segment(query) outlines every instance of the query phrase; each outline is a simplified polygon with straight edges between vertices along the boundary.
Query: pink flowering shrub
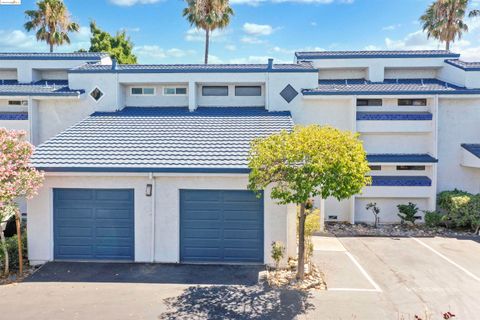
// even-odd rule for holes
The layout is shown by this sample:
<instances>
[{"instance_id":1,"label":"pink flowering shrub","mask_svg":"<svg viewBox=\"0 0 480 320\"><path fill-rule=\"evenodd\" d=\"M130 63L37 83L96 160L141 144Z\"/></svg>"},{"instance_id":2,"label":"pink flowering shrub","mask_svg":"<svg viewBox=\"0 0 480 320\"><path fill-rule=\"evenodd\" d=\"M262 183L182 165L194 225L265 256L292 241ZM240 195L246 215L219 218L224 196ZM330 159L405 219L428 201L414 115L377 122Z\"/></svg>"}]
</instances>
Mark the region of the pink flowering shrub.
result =
<instances>
[{"instance_id":1,"label":"pink flowering shrub","mask_svg":"<svg viewBox=\"0 0 480 320\"><path fill-rule=\"evenodd\" d=\"M30 165L30 158L34 150L34 146L25 139L26 133L23 131L10 131L0 127L0 216L3 212L5 207L12 205L15 199L21 197L30 198L36 194L37 190L41 187L44 177L43 172L40 172Z\"/></svg>"}]
</instances>

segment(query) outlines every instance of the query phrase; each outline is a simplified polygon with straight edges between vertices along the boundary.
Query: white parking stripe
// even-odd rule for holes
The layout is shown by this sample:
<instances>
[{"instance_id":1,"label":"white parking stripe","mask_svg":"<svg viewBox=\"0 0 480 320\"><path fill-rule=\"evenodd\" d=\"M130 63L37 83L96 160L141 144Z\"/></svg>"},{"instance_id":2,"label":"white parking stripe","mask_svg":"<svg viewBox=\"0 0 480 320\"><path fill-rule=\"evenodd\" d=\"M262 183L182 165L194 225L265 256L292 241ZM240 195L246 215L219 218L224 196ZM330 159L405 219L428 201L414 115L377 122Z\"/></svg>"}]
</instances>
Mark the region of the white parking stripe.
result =
<instances>
[{"instance_id":1,"label":"white parking stripe","mask_svg":"<svg viewBox=\"0 0 480 320\"><path fill-rule=\"evenodd\" d=\"M375 289L374 290L378 292L382 292L381 288L377 285L377 284L369 275L366 271L355 258L350 252L346 251L345 253L352 261L358 268L360 271L364 276L371 284Z\"/></svg>"},{"instance_id":2,"label":"white parking stripe","mask_svg":"<svg viewBox=\"0 0 480 320\"><path fill-rule=\"evenodd\" d=\"M417 238L411 238L420 244L434 253L443 259L459 269L474 279L480 282L480 278L471 272L455 262L450 259L444 255Z\"/></svg>"}]
</instances>

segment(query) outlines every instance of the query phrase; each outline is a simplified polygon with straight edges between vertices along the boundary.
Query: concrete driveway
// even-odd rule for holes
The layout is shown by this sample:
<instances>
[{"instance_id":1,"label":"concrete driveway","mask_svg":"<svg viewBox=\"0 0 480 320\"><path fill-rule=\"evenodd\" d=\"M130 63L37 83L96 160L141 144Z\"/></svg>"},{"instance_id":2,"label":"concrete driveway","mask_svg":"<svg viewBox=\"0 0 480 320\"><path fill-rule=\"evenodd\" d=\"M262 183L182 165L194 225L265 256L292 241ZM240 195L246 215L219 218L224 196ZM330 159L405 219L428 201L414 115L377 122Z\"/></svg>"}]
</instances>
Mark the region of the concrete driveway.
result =
<instances>
[{"instance_id":1,"label":"concrete driveway","mask_svg":"<svg viewBox=\"0 0 480 320\"><path fill-rule=\"evenodd\" d=\"M425 238L316 238L314 260L325 272L330 290L308 293L291 290L272 290L256 284L260 268L252 266L200 266L133 264L56 263L47 264L24 283L0 287L0 304L2 319L234 319L406 319L413 319L414 315L432 314L431 320L442 319L441 313L449 311L457 315L456 319L477 319L480 312L480 242L467 239Z\"/></svg>"}]
</instances>

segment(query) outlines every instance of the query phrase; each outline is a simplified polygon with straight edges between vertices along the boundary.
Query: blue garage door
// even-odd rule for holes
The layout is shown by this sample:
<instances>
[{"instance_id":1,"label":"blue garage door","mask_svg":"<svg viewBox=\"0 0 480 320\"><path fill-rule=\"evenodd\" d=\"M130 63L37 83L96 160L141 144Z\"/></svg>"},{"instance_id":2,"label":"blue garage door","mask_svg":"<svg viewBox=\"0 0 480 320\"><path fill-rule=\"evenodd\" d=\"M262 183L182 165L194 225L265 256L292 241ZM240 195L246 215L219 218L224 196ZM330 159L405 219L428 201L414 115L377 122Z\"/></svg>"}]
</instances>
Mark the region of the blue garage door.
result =
<instances>
[{"instance_id":1,"label":"blue garage door","mask_svg":"<svg viewBox=\"0 0 480 320\"><path fill-rule=\"evenodd\" d=\"M180 220L181 262L209 262L236 263L240 262L263 263L263 197L259 199L250 191L188 190L181 190L180 197Z\"/></svg>"},{"instance_id":2,"label":"blue garage door","mask_svg":"<svg viewBox=\"0 0 480 320\"><path fill-rule=\"evenodd\" d=\"M60 260L125 260L130 261L134 260L134 191L129 189L54 189L54 258Z\"/></svg>"}]
</instances>

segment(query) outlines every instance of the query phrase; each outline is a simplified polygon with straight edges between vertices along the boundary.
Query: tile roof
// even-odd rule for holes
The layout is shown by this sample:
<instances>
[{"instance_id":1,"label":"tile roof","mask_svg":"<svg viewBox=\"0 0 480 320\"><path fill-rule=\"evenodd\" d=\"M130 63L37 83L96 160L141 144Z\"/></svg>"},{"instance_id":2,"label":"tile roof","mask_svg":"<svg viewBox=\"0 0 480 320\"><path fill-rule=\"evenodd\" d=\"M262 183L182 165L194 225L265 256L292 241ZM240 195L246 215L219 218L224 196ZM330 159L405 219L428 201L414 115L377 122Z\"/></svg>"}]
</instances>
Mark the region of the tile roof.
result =
<instances>
[{"instance_id":1,"label":"tile roof","mask_svg":"<svg viewBox=\"0 0 480 320\"><path fill-rule=\"evenodd\" d=\"M357 112L356 119L360 121L364 120L383 121L391 121L424 120L432 120L432 114L428 112Z\"/></svg>"},{"instance_id":2,"label":"tile roof","mask_svg":"<svg viewBox=\"0 0 480 320\"><path fill-rule=\"evenodd\" d=\"M426 176L372 176L372 186L388 186L386 187L395 186L421 187L431 186L432 182L431 179Z\"/></svg>"},{"instance_id":3,"label":"tile roof","mask_svg":"<svg viewBox=\"0 0 480 320\"><path fill-rule=\"evenodd\" d=\"M367 154L367 160L371 163L435 163L439 161L428 154Z\"/></svg>"},{"instance_id":4,"label":"tile roof","mask_svg":"<svg viewBox=\"0 0 480 320\"><path fill-rule=\"evenodd\" d=\"M78 171L167 172L225 172L248 173L247 160L250 143L254 138L263 137L282 130L292 130L293 122L289 112L270 112L258 107L200 107L192 113L185 107L127 107L120 111L108 113L96 113L48 141L38 147L32 158L33 165L44 170L57 171Z\"/></svg>"},{"instance_id":5,"label":"tile roof","mask_svg":"<svg viewBox=\"0 0 480 320\"><path fill-rule=\"evenodd\" d=\"M446 63L466 71L480 71L480 62L470 62L464 61L457 59L448 59L444 61L446 62Z\"/></svg>"},{"instance_id":6,"label":"tile roof","mask_svg":"<svg viewBox=\"0 0 480 320\"><path fill-rule=\"evenodd\" d=\"M0 120L28 120L28 112L0 112Z\"/></svg>"},{"instance_id":7,"label":"tile roof","mask_svg":"<svg viewBox=\"0 0 480 320\"><path fill-rule=\"evenodd\" d=\"M269 69L268 64L178 64L156 65L143 65L139 64L135 65L123 65L119 64L113 69L111 65L93 64L88 63L73 69L69 70L69 72L76 73L208 73L241 72L245 73L266 72L317 72L319 71L310 64L311 63L306 62L302 63L288 64L274 64L273 68Z\"/></svg>"},{"instance_id":8,"label":"tile roof","mask_svg":"<svg viewBox=\"0 0 480 320\"><path fill-rule=\"evenodd\" d=\"M480 158L480 144L462 144L461 146L468 151L477 157Z\"/></svg>"},{"instance_id":9,"label":"tile roof","mask_svg":"<svg viewBox=\"0 0 480 320\"><path fill-rule=\"evenodd\" d=\"M460 87L437 79L386 79L382 82L373 82L362 79L345 79L343 80L319 80L319 86L314 89L305 89L302 91L303 95L402 95L425 94L480 94L480 89L468 89L464 87Z\"/></svg>"},{"instance_id":10,"label":"tile roof","mask_svg":"<svg viewBox=\"0 0 480 320\"><path fill-rule=\"evenodd\" d=\"M82 52L70 53L39 53L17 52L4 52L0 54L0 60L100 60L105 57L109 57L109 53Z\"/></svg>"},{"instance_id":11,"label":"tile roof","mask_svg":"<svg viewBox=\"0 0 480 320\"><path fill-rule=\"evenodd\" d=\"M78 96L84 92L84 90L73 90L68 87L68 80L45 80L29 83L19 83L15 80L0 80L0 96Z\"/></svg>"},{"instance_id":12,"label":"tile roof","mask_svg":"<svg viewBox=\"0 0 480 320\"><path fill-rule=\"evenodd\" d=\"M438 57L453 58L457 58L461 55L442 50L402 50L392 51L385 50L381 51L320 51L300 52L296 52L295 55L297 59L344 59L367 58L434 58Z\"/></svg>"}]
</instances>

